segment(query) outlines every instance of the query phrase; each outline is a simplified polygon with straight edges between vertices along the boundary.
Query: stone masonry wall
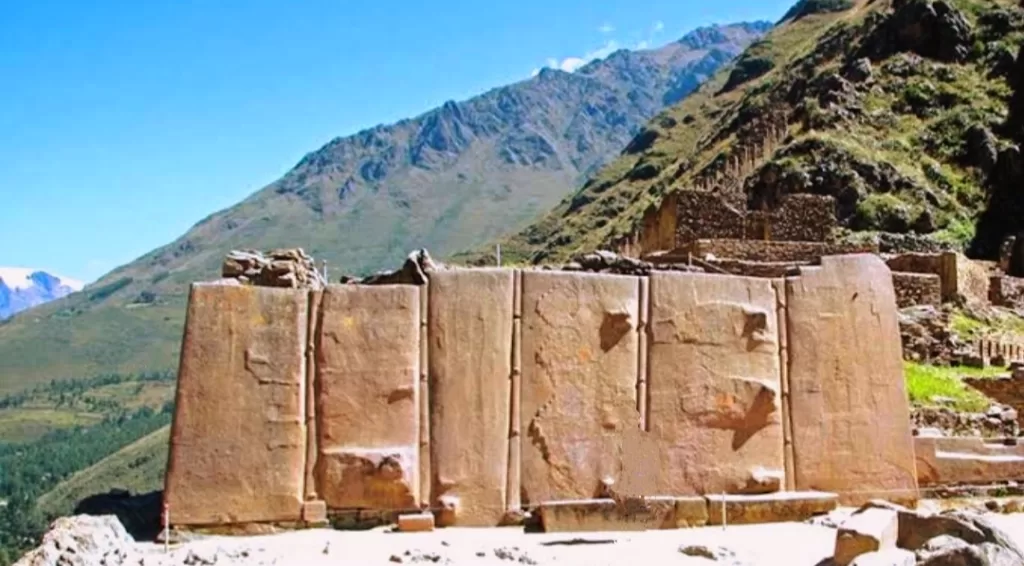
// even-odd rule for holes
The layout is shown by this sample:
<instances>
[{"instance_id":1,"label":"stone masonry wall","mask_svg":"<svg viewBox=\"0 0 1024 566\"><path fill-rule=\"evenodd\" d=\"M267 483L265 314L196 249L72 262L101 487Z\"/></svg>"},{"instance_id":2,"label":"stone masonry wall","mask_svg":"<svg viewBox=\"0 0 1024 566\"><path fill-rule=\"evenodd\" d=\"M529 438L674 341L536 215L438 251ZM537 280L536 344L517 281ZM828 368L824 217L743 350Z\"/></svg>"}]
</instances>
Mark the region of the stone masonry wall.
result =
<instances>
[{"instance_id":1,"label":"stone masonry wall","mask_svg":"<svg viewBox=\"0 0 1024 566\"><path fill-rule=\"evenodd\" d=\"M676 207L676 241L674 247L679 247L682 243L700 239L745 239L745 212L729 206L717 194L694 191L681 191L676 194L674 202L670 201L666 204Z\"/></svg>"},{"instance_id":2,"label":"stone masonry wall","mask_svg":"<svg viewBox=\"0 0 1024 566\"><path fill-rule=\"evenodd\" d=\"M986 301L989 297L989 267L987 263L969 259L962 255L954 252L944 252L939 254L921 253L906 253L889 258L886 263L895 272L934 274L940 277L941 297L943 301L954 301L962 299L974 301Z\"/></svg>"},{"instance_id":3,"label":"stone masonry wall","mask_svg":"<svg viewBox=\"0 0 1024 566\"><path fill-rule=\"evenodd\" d=\"M753 240L734 240L718 239L716 240L698 240L692 243L688 249L695 257L704 258L710 255L718 259L728 259L764 262L817 262L822 256L858 253L873 253L877 251L869 242L864 244L811 242L784 242Z\"/></svg>"},{"instance_id":4,"label":"stone masonry wall","mask_svg":"<svg viewBox=\"0 0 1024 566\"><path fill-rule=\"evenodd\" d=\"M910 273L902 272L892 272L893 283L896 295L897 305L901 308L918 305L928 305L939 306L941 302L941 278L935 274Z\"/></svg>"},{"instance_id":5,"label":"stone masonry wall","mask_svg":"<svg viewBox=\"0 0 1024 566\"><path fill-rule=\"evenodd\" d=\"M331 509L390 512L434 510L441 525L495 526L509 514L547 502L604 497L734 495L757 496L796 489L833 491L849 502L871 493L916 498L910 425L903 382L895 296L886 266L874 255L830 257L783 280L661 271L648 277L534 270L443 270L431 274L427 285L333 285L321 290L195 285L189 304L165 492L174 525L310 521Z\"/></svg>"},{"instance_id":6,"label":"stone masonry wall","mask_svg":"<svg viewBox=\"0 0 1024 566\"><path fill-rule=\"evenodd\" d=\"M697 239L742 239L767 241L824 242L837 226L834 197L806 194L787 195L776 208L769 210L748 211L730 206L717 194L698 191L680 191L665 200L661 208L675 208L675 218L668 218L662 213L651 218L661 222L674 219L676 226L676 248ZM645 228L651 230L660 225L655 222L645 223Z\"/></svg>"}]
</instances>

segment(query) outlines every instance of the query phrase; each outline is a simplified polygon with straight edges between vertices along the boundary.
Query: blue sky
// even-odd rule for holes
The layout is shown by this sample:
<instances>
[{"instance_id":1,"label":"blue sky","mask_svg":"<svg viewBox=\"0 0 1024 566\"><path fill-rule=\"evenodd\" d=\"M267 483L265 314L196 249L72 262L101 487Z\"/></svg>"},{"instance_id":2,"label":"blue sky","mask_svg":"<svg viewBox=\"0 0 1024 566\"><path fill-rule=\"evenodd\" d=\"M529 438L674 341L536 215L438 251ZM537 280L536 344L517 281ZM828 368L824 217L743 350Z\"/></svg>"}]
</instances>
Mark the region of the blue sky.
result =
<instances>
[{"instance_id":1,"label":"blue sky","mask_svg":"<svg viewBox=\"0 0 1024 566\"><path fill-rule=\"evenodd\" d=\"M178 237L202 217L233 204L279 177L304 155L335 137L418 114L451 99L462 100L499 85L525 79L543 65L573 69L581 60L606 54L614 48L664 44L701 25L760 19L776 21L795 0L652 0L380 1L149 0L124 1L35 0L3 3L0 25L0 266L36 267L87 281Z\"/></svg>"}]
</instances>

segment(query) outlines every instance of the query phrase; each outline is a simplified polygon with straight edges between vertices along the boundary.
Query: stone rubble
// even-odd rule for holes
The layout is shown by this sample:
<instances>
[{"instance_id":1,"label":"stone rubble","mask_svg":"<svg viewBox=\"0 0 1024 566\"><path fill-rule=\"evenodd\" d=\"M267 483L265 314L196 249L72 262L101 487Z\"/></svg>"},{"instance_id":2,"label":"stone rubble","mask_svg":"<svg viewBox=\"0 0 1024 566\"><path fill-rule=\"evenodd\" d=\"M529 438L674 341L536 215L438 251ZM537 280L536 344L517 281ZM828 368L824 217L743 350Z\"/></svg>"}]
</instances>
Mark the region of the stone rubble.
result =
<instances>
[{"instance_id":1,"label":"stone rubble","mask_svg":"<svg viewBox=\"0 0 1024 566\"><path fill-rule=\"evenodd\" d=\"M911 418L916 433L920 433L924 429L938 429L945 436L979 436L989 438L1017 438L1020 434L1020 428L1017 420L1018 414L1016 410L1010 407L993 403L985 413L977 413L959 412L949 407L912 407ZM942 402L939 397L932 400Z\"/></svg>"},{"instance_id":2,"label":"stone rubble","mask_svg":"<svg viewBox=\"0 0 1024 566\"><path fill-rule=\"evenodd\" d=\"M227 254L222 267L222 278L233 279L243 284L262 286L288 288L321 288L326 284L323 275L317 270L314 260L300 248L274 250L263 252L252 250L233 250Z\"/></svg>"},{"instance_id":3,"label":"stone rubble","mask_svg":"<svg viewBox=\"0 0 1024 566\"><path fill-rule=\"evenodd\" d=\"M911 510L885 501L875 500L863 506L841 524L837 530L835 564L865 564L859 558L871 554L899 549L913 552L918 566L1024 566L1024 551L1009 536L981 514L965 510L955 510L938 513ZM843 545L850 531L864 531L865 522L875 527L869 541L875 544ZM875 557L868 557L867 562L873 564L913 564L904 553L892 553L890 562L884 562ZM885 525L892 517L895 513L894 534ZM869 514L876 514L879 520L865 520Z\"/></svg>"},{"instance_id":4,"label":"stone rubble","mask_svg":"<svg viewBox=\"0 0 1024 566\"><path fill-rule=\"evenodd\" d=\"M705 272L704 268L685 264L657 264L637 259L619 255L613 252L605 250L598 250L593 252L578 255L570 262L560 268L565 271L578 271L639 276L648 276L653 271Z\"/></svg>"},{"instance_id":5,"label":"stone rubble","mask_svg":"<svg viewBox=\"0 0 1024 566\"><path fill-rule=\"evenodd\" d=\"M899 322L904 358L910 361L927 362L937 365L977 365L976 354L971 347L950 330L949 313L946 309L940 309L930 305L919 305L900 309L899 314Z\"/></svg>"}]
</instances>

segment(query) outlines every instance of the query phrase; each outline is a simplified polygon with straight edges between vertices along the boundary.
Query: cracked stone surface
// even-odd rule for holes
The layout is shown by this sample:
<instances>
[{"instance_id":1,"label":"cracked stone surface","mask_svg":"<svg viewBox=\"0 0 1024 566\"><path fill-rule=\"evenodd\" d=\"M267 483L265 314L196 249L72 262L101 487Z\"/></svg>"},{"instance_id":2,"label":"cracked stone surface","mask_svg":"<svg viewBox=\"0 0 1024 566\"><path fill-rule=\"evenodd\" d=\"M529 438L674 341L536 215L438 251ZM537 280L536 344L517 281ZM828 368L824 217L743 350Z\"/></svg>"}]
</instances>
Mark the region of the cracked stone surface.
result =
<instances>
[{"instance_id":1,"label":"cracked stone surface","mask_svg":"<svg viewBox=\"0 0 1024 566\"><path fill-rule=\"evenodd\" d=\"M875 498L914 500L917 496L913 440L903 372L901 347L894 292L889 270L879 257L871 255L823 257L821 267L802 268L800 276L787 278L789 360L796 489L838 492L843 503L857 505Z\"/></svg>"},{"instance_id":2,"label":"cracked stone surface","mask_svg":"<svg viewBox=\"0 0 1024 566\"><path fill-rule=\"evenodd\" d=\"M521 409L522 490L525 502L587 498L602 491L602 480L621 476L624 431L638 429L639 419L636 404L638 338L639 280L634 277L613 275L525 272L523 276L522 402Z\"/></svg>"},{"instance_id":3,"label":"cracked stone surface","mask_svg":"<svg viewBox=\"0 0 1024 566\"><path fill-rule=\"evenodd\" d=\"M316 384L317 428L320 455L315 474L319 493L331 508L405 509L416 506L419 495L419 386L420 352L419 340L420 302L418 287L404 285L368 286L331 285L323 292L320 326L317 337ZM381 450L401 457L377 459L357 454L371 454Z\"/></svg>"},{"instance_id":4,"label":"cracked stone surface","mask_svg":"<svg viewBox=\"0 0 1024 566\"><path fill-rule=\"evenodd\" d=\"M433 273L430 280L428 321L431 413L430 431L432 494L435 504L451 511L439 517L439 525L492 526L499 524L505 512L508 465L510 387L513 314L513 270L455 270Z\"/></svg>"},{"instance_id":5,"label":"cracked stone surface","mask_svg":"<svg viewBox=\"0 0 1024 566\"><path fill-rule=\"evenodd\" d=\"M304 344L307 320L307 292L259 287L197 284L192 287L178 381L178 399L166 485L166 499L181 524L206 524L224 522L296 520L301 512L306 437Z\"/></svg>"},{"instance_id":6,"label":"cracked stone surface","mask_svg":"<svg viewBox=\"0 0 1024 566\"><path fill-rule=\"evenodd\" d=\"M763 493L778 491L783 484L784 468L778 326L775 293L770 280L698 274L654 273L651 277L651 328L648 365L649 407L648 432L634 433L627 445L626 472L619 491L636 495L648 494Z\"/></svg>"}]
</instances>

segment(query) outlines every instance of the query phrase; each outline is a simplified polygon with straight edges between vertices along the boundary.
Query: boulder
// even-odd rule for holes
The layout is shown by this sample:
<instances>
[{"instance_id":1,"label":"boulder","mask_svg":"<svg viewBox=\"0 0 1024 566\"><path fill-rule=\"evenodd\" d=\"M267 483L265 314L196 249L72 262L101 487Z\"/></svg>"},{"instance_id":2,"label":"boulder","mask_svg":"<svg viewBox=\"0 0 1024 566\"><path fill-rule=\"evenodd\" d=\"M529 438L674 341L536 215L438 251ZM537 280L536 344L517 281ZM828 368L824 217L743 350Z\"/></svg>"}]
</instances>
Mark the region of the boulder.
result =
<instances>
[{"instance_id":1,"label":"boulder","mask_svg":"<svg viewBox=\"0 0 1024 566\"><path fill-rule=\"evenodd\" d=\"M894 510L877 508L868 508L856 513L841 525L837 531L834 556L834 562L839 566L846 566L859 556L863 554L896 548L896 543L898 531L898 512Z\"/></svg>"},{"instance_id":2,"label":"boulder","mask_svg":"<svg viewBox=\"0 0 1024 566\"><path fill-rule=\"evenodd\" d=\"M409 254L400 269L391 271L382 271L363 279L358 283L366 285L423 285L427 283L429 272L444 268L443 265L435 262L426 249L420 249Z\"/></svg>"},{"instance_id":3,"label":"boulder","mask_svg":"<svg viewBox=\"0 0 1024 566\"><path fill-rule=\"evenodd\" d=\"M874 37L865 42L866 50L877 60L899 52L911 52L927 57L947 62L964 61L970 53L974 34L970 21L952 3L945 0L893 0L894 13L874 31Z\"/></svg>"},{"instance_id":4,"label":"boulder","mask_svg":"<svg viewBox=\"0 0 1024 566\"><path fill-rule=\"evenodd\" d=\"M15 566L90 566L98 564L119 564L126 563L134 541L115 516L95 516L80 515L59 518L51 524L49 531L44 536L40 546L28 553L15 563Z\"/></svg>"},{"instance_id":5,"label":"boulder","mask_svg":"<svg viewBox=\"0 0 1024 566\"><path fill-rule=\"evenodd\" d=\"M886 549L886 550L870 552L858 556L851 564L851 566L914 566L916 559L915 554L907 550L896 548Z\"/></svg>"},{"instance_id":6,"label":"boulder","mask_svg":"<svg viewBox=\"0 0 1024 566\"><path fill-rule=\"evenodd\" d=\"M1021 558L1002 546L992 543L982 543L974 546L966 545L953 545L918 557L917 566L1019 566L1024 564Z\"/></svg>"}]
</instances>

